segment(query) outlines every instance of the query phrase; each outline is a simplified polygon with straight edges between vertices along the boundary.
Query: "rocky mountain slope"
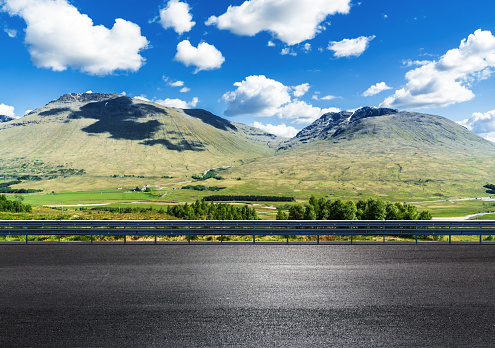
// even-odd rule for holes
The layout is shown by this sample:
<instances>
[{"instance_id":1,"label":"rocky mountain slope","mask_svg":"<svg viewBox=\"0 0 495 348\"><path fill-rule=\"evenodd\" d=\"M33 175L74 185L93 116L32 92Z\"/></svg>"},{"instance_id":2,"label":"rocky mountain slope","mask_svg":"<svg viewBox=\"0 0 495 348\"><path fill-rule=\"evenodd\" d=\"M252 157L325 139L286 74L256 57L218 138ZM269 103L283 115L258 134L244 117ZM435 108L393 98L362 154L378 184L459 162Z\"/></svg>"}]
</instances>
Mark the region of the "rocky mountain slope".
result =
<instances>
[{"instance_id":1,"label":"rocky mountain slope","mask_svg":"<svg viewBox=\"0 0 495 348\"><path fill-rule=\"evenodd\" d=\"M232 169L232 174L251 178L253 188L255 183L263 180L267 187L273 186L279 191L321 191L331 195L355 197L366 196L394 196L408 201L413 196L427 196L435 198L446 196L470 196L484 193L483 184L495 181L495 144L480 137L463 127L443 117L396 110L364 107L353 112L328 113L301 131L293 138L281 143L275 156L261 159L249 165Z\"/></svg>"},{"instance_id":2,"label":"rocky mountain slope","mask_svg":"<svg viewBox=\"0 0 495 348\"><path fill-rule=\"evenodd\" d=\"M4 115L0 115L0 123L7 122L14 120L14 118Z\"/></svg>"}]
</instances>

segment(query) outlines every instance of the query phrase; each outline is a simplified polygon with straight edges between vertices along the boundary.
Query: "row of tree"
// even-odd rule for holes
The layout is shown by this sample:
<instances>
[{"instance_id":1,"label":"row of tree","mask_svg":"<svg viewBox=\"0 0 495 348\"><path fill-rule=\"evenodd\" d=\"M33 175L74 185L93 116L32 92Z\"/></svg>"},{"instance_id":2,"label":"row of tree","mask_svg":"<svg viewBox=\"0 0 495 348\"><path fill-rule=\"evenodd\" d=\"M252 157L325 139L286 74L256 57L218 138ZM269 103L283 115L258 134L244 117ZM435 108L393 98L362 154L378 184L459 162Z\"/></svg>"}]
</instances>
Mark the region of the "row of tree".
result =
<instances>
[{"instance_id":1,"label":"row of tree","mask_svg":"<svg viewBox=\"0 0 495 348\"><path fill-rule=\"evenodd\" d=\"M367 200L361 200L356 203L354 201L328 200L324 197L317 199L312 195L308 204L304 205L298 203L290 207L288 213L280 209L277 213L277 220L431 220L431 213L427 211L418 211L417 207L413 205L405 203L393 203L379 199L370 198Z\"/></svg>"},{"instance_id":2,"label":"row of tree","mask_svg":"<svg viewBox=\"0 0 495 348\"><path fill-rule=\"evenodd\" d=\"M209 201L255 201L276 202L291 202L295 201L294 197L274 196L252 195L212 195L204 197L204 200Z\"/></svg>"},{"instance_id":3,"label":"row of tree","mask_svg":"<svg viewBox=\"0 0 495 348\"><path fill-rule=\"evenodd\" d=\"M8 200L6 196L4 195L0 195L0 211L5 212L11 212L16 213L29 212L33 211L31 205L22 203L20 201L16 201Z\"/></svg>"},{"instance_id":4,"label":"row of tree","mask_svg":"<svg viewBox=\"0 0 495 348\"><path fill-rule=\"evenodd\" d=\"M240 206L222 203L208 203L203 200L197 200L194 204L189 204L169 206L166 211L167 214L181 219L190 220L259 220L255 209L246 205Z\"/></svg>"}]
</instances>

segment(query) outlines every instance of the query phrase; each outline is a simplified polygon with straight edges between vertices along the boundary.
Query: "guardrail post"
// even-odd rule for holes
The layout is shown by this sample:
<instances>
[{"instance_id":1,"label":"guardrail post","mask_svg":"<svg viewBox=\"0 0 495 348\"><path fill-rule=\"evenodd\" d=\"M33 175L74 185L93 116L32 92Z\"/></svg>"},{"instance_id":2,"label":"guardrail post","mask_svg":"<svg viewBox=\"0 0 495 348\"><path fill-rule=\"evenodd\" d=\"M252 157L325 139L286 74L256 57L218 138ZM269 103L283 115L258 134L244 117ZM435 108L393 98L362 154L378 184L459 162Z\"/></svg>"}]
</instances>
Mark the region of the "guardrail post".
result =
<instances>
[{"instance_id":1,"label":"guardrail post","mask_svg":"<svg viewBox=\"0 0 495 348\"><path fill-rule=\"evenodd\" d=\"M255 235L253 233L253 244L255 244Z\"/></svg>"},{"instance_id":2,"label":"guardrail post","mask_svg":"<svg viewBox=\"0 0 495 348\"><path fill-rule=\"evenodd\" d=\"M289 236L287 233L286 238L286 244L289 244Z\"/></svg>"},{"instance_id":3,"label":"guardrail post","mask_svg":"<svg viewBox=\"0 0 495 348\"><path fill-rule=\"evenodd\" d=\"M480 233L480 244L482 244L482 235Z\"/></svg>"},{"instance_id":4,"label":"guardrail post","mask_svg":"<svg viewBox=\"0 0 495 348\"><path fill-rule=\"evenodd\" d=\"M418 235L415 236L416 242L417 245L418 243Z\"/></svg>"},{"instance_id":5,"label":"guardrail post","mask_svg":"<svg viewBox=\"0 0 495 348\"><path fill-rule=\"evenodd\" d=\"M449 235L449 244L451 244L451 235Z\"/></svg>"},{"instance_id":6,"label":"guardrail post","mask_svg":"<svg viewBox=\"0 0 495 348\"><path fill-rule=\"evenodd\" d=\"M351 233L350 238L350 244L354 243L353 242L353 236Z\"/></svg>"},{"instance_id":7,"label":"guardrail post","mask_svg":"<svg viewBox=\"0 0 495 348\"><path fill-rule=\"evenodd\" d=\"M385 233L383 236L383 243L385 243Z\"/></svg>"},{"instance_id":8,"label":"guardrail post","mask_svg":"<svg viewBox=\"0 0 495 348\"><path fill-rule=\"evenodd\" d=\"M222 244L223 242L223 235L221 235L221 240L220 240Z\"/></svg>"},{"instance_id":9,"label":"guardrail post","mask_svg":"<svg viewBox=\"0 0 495 348\"><path fill-rule=\"evenodd\" d=\"M155 235L154 238L155 236L154 240L154 244L157 244L157 236L155 231Z\"/></svg>"},{"instance_id":10,"label":"guardrail post","mask_svg":"<svg viewBox=\"0 0 495 348\"><path fill-rule=\"evenodd\" d=\"M124 244L126 244L126 235L124 235Z\"/></svg>"},{"instance_id":11,"label":"guardrail post","mask_svg":"<svg viewBox=\"0 0 495 348\"><path fill-rule=\"evenodd\" d=\"M320 242L320 235L317 235L317 243L319 246Z\"/></svg>"},{"instance_id":12,"label":"guardrail post","mask_svg":"<svg viewBox=\"0 0 495 348\"><path fill-rule=\"evenodd\" d=\"M188 244L190 244L190 234L188 234Z\"/></svg>"},{"instance_id":13,"label":"guardrail post","mask_svg":"<svg viewBox=\"0 0 495 348\"><path fill-rule=\"evenodd\" d=\"M93 244L93 234L91 234L91 244Z\"/></svg>"},{"instance_id":14,"label":"guardrail post","mask_svg":"<svg viewBox=\"0 0 495 348\"><path fill-rule=\"evenodd\" d=\"M26 233L26 244L28 244L28 235Z\"/></svg>"}]
</instances>

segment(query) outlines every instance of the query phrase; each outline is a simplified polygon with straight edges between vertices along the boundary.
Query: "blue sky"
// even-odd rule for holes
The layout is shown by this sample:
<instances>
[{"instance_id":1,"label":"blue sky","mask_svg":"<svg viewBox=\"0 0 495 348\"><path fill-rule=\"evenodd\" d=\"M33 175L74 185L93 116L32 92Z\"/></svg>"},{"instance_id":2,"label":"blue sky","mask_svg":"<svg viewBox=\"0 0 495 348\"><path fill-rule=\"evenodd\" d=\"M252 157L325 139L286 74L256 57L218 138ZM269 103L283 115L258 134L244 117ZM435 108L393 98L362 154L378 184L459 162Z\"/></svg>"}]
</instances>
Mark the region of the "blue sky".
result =
<instances>
[{"instance_id":1,"label":"blue sky","mask_svg":"<svg viewBox=\"0 0 495 348\"><path fill-rule=\"evenodd\" d=\"M353 109L364 106L382 106L442 115L462 124L488 139L495 140L495 45L495 2L487 0L456 1L352 0L266 0L234 1L176 0L139 2L128 0L0 0L0 114L22 116L27 111L41 106L65 93L105 92L145 98L168 106L202 108L234 121L256 126L289 137L325 112Z\"/></svg>"}]
</instances>

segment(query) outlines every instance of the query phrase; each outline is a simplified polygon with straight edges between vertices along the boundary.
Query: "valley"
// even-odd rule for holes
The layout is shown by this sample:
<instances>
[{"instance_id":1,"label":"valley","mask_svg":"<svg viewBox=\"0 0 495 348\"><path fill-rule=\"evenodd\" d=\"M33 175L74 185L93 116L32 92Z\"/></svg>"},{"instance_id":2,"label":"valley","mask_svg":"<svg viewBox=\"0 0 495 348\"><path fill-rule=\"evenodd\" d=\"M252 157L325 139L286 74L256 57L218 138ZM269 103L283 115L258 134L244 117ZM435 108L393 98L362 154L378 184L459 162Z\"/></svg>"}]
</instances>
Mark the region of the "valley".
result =
<instances>
[{"instance_id":1,"label":"valley","mask_svg":"<svg viewBox=\"0 0 495 348\"><path fill-rule=\"evenodd\" d=\"M182 110L113 94L92 93L88 94L67 94L19 118L0 123L0 184L10 197L19 196L37 209L58 209L46 207L64 205L70 210L88 204L159 206L194 201L213 195L238 195L291 196L298 202L305 202L312 196L355 201L375 197L394 202L417 202L418 207L430 210L434 216L461 216L495 210L493 202L477 199L487 195L484 185L493 181L495 169L495 145L450 120L438 116L387 109L365 107L352 112L327 113L291 139L281 138L252 127L232 122L200 109ZM261 202L257 207L263 218L275 218L274 207L288 208L289 202ZM150 192L132 192L136 187Z\"/></svg>"}]
</instances>

